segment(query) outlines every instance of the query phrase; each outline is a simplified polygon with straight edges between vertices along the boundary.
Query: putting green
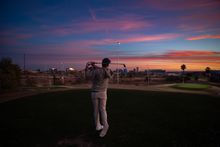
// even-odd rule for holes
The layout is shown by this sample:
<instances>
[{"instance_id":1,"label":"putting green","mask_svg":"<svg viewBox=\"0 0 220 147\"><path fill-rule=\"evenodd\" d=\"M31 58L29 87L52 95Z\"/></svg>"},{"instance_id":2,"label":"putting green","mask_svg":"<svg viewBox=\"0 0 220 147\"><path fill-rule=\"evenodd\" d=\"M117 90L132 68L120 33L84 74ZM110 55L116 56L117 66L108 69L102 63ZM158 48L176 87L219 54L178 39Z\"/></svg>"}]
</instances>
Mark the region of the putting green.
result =
<instances>
[{"instance_id":1,"label":"putting green","mask_svg":"<svg viewBox=\"0 0 220 147\"><path fill-rule=\"evenodd\" d=\"M182 89L193 90L204 90L210 88L210 85L204 84L189 83L179 83L181 84L177 84L172 87Z\"/></svg>"}]
</instances>

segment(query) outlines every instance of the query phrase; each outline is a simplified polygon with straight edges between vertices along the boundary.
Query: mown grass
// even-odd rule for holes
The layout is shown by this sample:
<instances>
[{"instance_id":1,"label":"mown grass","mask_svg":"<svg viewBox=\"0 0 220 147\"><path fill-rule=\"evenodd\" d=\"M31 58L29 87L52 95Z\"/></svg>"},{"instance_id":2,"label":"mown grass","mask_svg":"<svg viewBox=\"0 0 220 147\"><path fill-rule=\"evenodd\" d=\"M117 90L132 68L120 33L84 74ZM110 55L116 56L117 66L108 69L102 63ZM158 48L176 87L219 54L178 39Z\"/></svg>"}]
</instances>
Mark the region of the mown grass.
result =
<instances>
[{"instance_id":1,"label":"mown grass","mask_svg":"<svg viewBox=\"0 0 220 147\"><path fill-rule=\"evenodd\" d=\"M77 146L77 144L68 144L58 145L58 142L66 139L73 140L80 137L91 146L127 147L142 146L149 146L153 147L158 146L180 147L185 146L214 147L220 146L220 99L218 98L205 95L200 95L176 93L153 92L128 90L109 90L108 102L107 106L110 128L108 134L104 138L100 139L95 131L93 127L92 108L89 90L74 90L70 91L47 93L23 98L0 104L0 114L1 118L0 125L0 135L1 139L0 146L45 147L54 146Z\"/></svg>"},{"instance_id":2,"label":"mown grass","mask_svg":"<svg viewBox=\"0 0 220 147\"><path fill-rule=\"evenodd\" d=\"M172 87L180 89L193 90L204 90L210 88L210 85L204 84L190 83L180 83L175 85Z\"/></svg>"}]
</instances>

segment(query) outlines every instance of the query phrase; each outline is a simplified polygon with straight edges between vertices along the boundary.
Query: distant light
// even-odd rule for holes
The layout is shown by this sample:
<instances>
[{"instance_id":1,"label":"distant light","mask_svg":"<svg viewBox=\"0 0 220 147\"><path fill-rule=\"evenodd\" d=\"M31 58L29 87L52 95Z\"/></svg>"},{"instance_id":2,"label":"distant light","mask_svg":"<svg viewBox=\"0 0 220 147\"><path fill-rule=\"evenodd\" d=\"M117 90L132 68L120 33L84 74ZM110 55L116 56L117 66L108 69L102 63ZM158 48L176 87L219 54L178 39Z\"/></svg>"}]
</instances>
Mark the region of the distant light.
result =
<instances>
[{"instance_id":1,"label":"distant light","mask_svg":"<svg viewBox=\"0 0 220 147\"><path fill-rule=\"evenodd\" d=\"M70 67L69 69L70 71L74 71L75 69Z\"/></svg>"},{"instance_id":2,"label":"distant light","mask_svg":"<svg viewBox=\"0 0 220 147\"><path fill-rule=\"evenodd\" d=\"M51 68L51 70L56 70L56 68Z\"/></svg>"},{"instance_id":3,"label":"distant light","mask_svg":"<svg viewBox=\"0 0 220 147\"><path fill-rule=\"evenodd\" d=\"M118 42L116 43L120 45L120 42Z\"/></svg>"}]
</instances>

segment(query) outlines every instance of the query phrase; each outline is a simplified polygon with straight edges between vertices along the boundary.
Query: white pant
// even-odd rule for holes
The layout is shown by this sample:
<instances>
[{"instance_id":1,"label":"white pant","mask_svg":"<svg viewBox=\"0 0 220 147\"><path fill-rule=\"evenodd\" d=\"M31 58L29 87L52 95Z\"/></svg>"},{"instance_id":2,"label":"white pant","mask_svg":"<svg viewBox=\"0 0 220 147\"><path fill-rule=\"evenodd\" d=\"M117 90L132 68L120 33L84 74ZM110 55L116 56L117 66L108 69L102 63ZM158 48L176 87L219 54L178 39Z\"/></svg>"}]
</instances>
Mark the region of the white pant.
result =
<instances>
[{"instance_id":1,"label":"white pant","mask_svg":"<svg viewBox=\"0 0 220 147\"><path fill-rule=\"evenodd\" d=\"M101 126L99 125L103 125L104 129L106 127L108 127L107 116L106 107L107 97L107 93L106 91L104 92L92 92L91 96L92 98L94 113L94 119L96 127ZM101 117L101 121L100 123L100 119Z\"/></svg>"}]
</instances>

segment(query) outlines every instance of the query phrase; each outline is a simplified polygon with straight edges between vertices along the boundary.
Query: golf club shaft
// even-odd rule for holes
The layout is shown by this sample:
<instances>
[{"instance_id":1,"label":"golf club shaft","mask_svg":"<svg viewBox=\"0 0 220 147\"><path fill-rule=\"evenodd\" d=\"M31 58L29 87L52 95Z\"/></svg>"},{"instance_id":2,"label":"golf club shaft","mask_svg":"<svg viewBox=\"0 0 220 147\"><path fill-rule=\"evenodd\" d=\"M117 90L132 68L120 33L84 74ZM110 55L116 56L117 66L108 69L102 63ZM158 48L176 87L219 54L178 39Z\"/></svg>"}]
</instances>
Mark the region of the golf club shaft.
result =
<instances>
[{"instance_id":1,"label":"golf club shaft","mask_svg":"<svg viewBox=\"0 0 220 147\"><path fill-rule=\"evenodd\" d=\"M118 65L124 65L122 66L126 67L126 65L122 63L111 63L109 64ZM100 62L93 62L96 64L103 64Z\"/></svg>"}]
</instances>

